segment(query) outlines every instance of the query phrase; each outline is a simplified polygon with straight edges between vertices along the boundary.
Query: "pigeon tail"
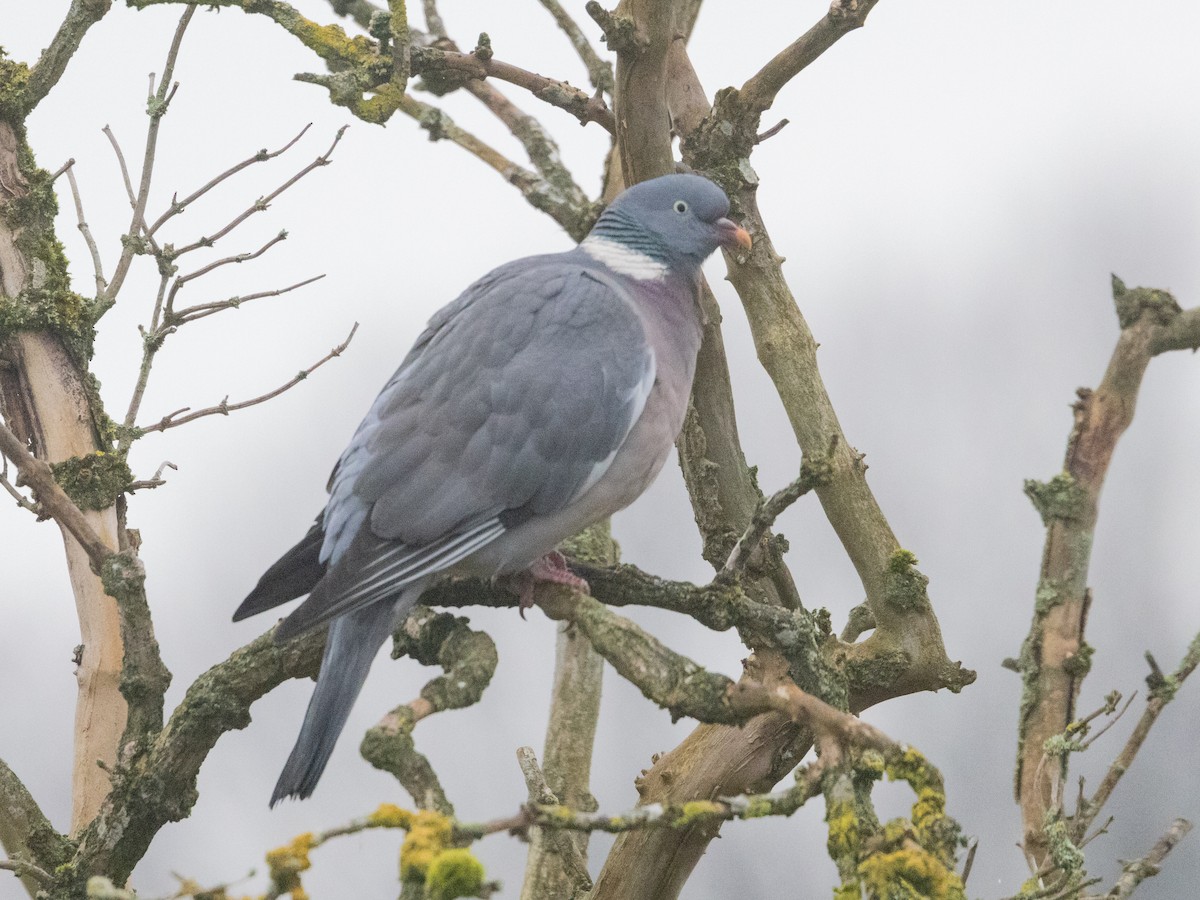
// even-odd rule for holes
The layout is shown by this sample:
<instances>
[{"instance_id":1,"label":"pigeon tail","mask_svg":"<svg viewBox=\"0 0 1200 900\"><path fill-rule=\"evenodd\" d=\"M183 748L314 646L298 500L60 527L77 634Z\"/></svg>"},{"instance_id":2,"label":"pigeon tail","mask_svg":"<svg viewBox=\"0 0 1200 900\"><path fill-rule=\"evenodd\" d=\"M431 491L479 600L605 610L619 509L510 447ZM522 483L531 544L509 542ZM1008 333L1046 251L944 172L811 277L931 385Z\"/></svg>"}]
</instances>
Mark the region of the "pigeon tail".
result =
<instances>
[{"instance_id":1,"label":"pigeon tail","mask_svg":"<svg viewBox=\"0 0 1200 900\"><path fill-rule=\"evenodd\" d=\"M326 573L326 564L322 563L319 556L324 536L322 521L323 516L318 516L317 520L304 537L263 574L256 586L234 613L233 620L238 621L282 604L310 592Z\"/></svg>"},{"instance_id":2,"label":"pigeon tail","mask_svg":"<svg viewBox=\"0 0 1200 900\"><path fill-rule=\"evenodd\" d=\"M338 618L330 626L317 684L308 706L300 734L272 794L271 807L286 797L305 799L311 795L326 765L379 649L398 623L414 606L424 586L419 583L406 589L395 599L375 603Z\"/></svg>"}]
</instances>

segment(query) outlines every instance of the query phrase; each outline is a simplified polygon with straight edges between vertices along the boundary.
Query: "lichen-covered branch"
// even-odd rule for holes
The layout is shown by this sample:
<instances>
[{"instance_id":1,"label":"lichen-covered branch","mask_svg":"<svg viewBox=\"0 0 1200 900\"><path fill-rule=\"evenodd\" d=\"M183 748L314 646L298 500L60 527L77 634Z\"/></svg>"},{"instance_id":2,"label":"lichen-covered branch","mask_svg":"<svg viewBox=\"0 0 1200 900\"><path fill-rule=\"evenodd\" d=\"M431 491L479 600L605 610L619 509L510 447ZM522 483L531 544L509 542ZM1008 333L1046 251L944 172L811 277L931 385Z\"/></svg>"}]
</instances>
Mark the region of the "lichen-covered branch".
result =
<instances>
[{"instance_id":1,"label":"lichen-covered branch","mask_svg":"<svg viewBox=\"0 0 1200 900\"><path fill-rule=\"evenodd\" d=\"M1189 821L1180 818L1175 820L1167 831L1144 856L1123 864L1123 873L1107 894L1103 895L1103 900L1122 900L1131 896L1143 881L1158 874L1163 860L1188 833L1193 827Z\"/></svg>"},{"instance_id":2,"label":"lichen-covered branch","mask_svg":"<svg viewBox=\"0 0 1200 900\"><path fill-rule=\"evenodd\" d=\"M419 698L394 709L365 734L359 752L375 767L392 774L410 794L418 808L435 810L445 815L453 815L454 810L427 758L416 750L412 738L413 726L422 719L436 712L465 707L478 702L494 674L498 659L494 643L486 633L469 629L468 620L418 606L411 612L394 637L393 659L406 655L425 665L439 665L445 672L422 687Z\"/></svg>"},{"instance_id":3,"label":"lichen-covered branch","mask_svg":"<svg viewBox=\"0 0 1200 900\"><path fill-rule=\"evenodd\" d=\"M594 809L596 804L590 790L592 757L599 714L604 663L584 634L566 621L557 626L554 677L543 754L547 787L559 803L578 809ZM570 900L593 887L587 872L588 839L586 834L563 835L532 829L521 900L539 900L544 897L559 897ZM616 565L619 551L611 535L610 523L606 521L592 526L562 546L572 559L596 566ZM537 767L530 750L529 765Z\"/></svg>"},{"instance_id":4,"label":"lichen-covered branch","mask_svg":"<svg viewBox=\"0 0 1200 900\"><path fill-rule=\"evenodd\" d=\"M22 117L32 111L58 82L64 73L69 62L81 43L88 30L110 10L112 0L73 0L56 33L35 64L29 71L22 98L21 109Z\"/></svg>"},{"instance_id":5,"label":"lichen-covered branch","mask_svg":"<svg viewBox=\"0 0 1200 900\"><path fill-rule=\"evenodd\" d=\"M269 631L204 673L189 688L161 731L132 764L114 772L113 788L93 823L79 837L79 848L70 864L56 874L56 885L66 885L100 872L122 884L163 825L186 818L197 799L196 782L198 771L217 740L227 731L244 728L250 723L249 706L287 679L316 676L325 637L318 632L277 647Z\"/></svg>"},{"instance_id":6,"label":"lichen-covered branch","mask_svg":"<svg viewBox=\"0 0 1200 900\"><path fill-rule=\"evenodd\" d=\"M45 880L37 874L53 870L68 858L73 849L69 841L53 827L25 786L4 761L0 759L0 843L13 866L9 867L24 883L32 897ZM32 868L24 872L23 866Z\"/></svg>"},{"instance_id":7,"label":"lichen-covered branch","mask_svg":"<svg viewBox=\"0 0 1200 900\"><path fill-rule=\"evenodd\" d=\"M1047 482L1026 482L1026 491L1046 526L1046 539L1031 628L1017 662L1024 682L1015 791L1022 810L1025 852L1039 869L1051 850L1045 824L1066 776L1066 755L1042 764L1046 742L1064 730L1073 718L1076 697L1089 668L1091 651L1083 637L1091 596L1087 582L1100 493L1117 443L1132 421L1141 380L1153 356L1169 350L1200 346L1200 316L1195 309L1185 313L1168 292L1144 288L1129 289L1114 275L1113 295L1121 332L1102 381L1094 391L1080 389L1062 472Z\"/></svg>"}]
</instances>

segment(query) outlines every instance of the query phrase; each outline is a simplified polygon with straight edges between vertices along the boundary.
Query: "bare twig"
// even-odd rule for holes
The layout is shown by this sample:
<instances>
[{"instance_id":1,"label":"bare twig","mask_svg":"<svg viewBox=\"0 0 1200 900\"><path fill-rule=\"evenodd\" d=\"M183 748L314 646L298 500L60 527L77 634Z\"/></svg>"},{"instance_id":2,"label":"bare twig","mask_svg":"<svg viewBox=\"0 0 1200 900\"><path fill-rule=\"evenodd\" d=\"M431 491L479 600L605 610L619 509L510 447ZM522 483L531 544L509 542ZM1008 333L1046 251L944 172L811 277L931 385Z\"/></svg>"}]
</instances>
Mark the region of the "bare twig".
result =
<instances>
[{"instance_id":1,"label":"bare twig","mask_svg":"<svg viewBox=\"0 0 1200 900\"><path fill-rule=\"evenodd\" d=\"M80 192L78 187L73 168L74 160L72 159L64 166L68 179L77 215L77 226L84 238L92 259L97 299L103 297L107 284L104 278L102 263L97 245L85 220Z\"/></svg>"},{"instance_id":2,"label":"bare twig","mask_svg":"<svg viewBox=\"0 0 1200 900\"><path fill-rule=\"evenodd\" d=\"M978 838L971 838L967 850L967 854L964 863L962 873L960 877L964 887L965 887L972 870L979 844Z\"/></svg>"},{"instance_id":3,"label":"bare twig","mask_svg":"<svg viewBox=\"0 0 1200 900\"><path fill-rule=\"evenodd\" d=\"M227 235L255 213L265 211L275 199L312 171L329 164L333 153L343 136L348 126L342 126L337 132L328 150L303 168L273 191L257 200L227 224L210 235L201 237L192 243L174 250L170 255L173 260L187 253L202 247L210 247L223 237Z\"/></svg>"},{"instance_id":4,"label":"bare twig","mask_svg":"<svg viewBox=\"0 0 1200 900\"><path fill-rule=\"evenodd\" d=\"M182 408L165 416L154 424L136 429L140 433L159 432L182 425L200 418L213 415L224 415L260 404L280 395L294 387L327 362L341 355L348 347L358 328L358 323L355 323L346 339L319 360L276 389L252 399L230 404L226 398L214 406L188 413L189 407Z\"/></svg>"},{"instance_id":5,"label":"bare twig","mask_svg":"<svg viewBox=\"0 0 1200 900\"><path fill-rule=\"evenodd\" d=\"M784 488L759 503L748 527L733 548L724 566L716 575L714 580L726 582L735 578L740 571L744 569L758 543L780 515L800 498L818 486L827 482L831 476L830 466L826 460L804 460L799 476Z\"/></svg>"},{"instance_id":6,"label":"bare twig","mask_svg":"<svg viewBox=\"0 0 1200 900\"><path fill-rule=\"evenodd\" d=\"M1088 829L1104 807L1122 778L1132 765L1151 729L1164 708L1174 697L1179 688L1200 663L1200 633L1192 641L1179 666L1157 689L1152 689L1143 712L1126 743L1111 765L1091 798L1079 806L1072 820L1072 836L1077 841L1082 840Z\"/></svg>"},{"instance_id":7,"label":"bare twig","mask_svg":"<svg viewBox=\"0 0 1200 900\"><path fill-rule=\"evenodd\" d=\"M11 871L20 878L30 877L42 884L49 884L54 880L49 873L32 863L17 859L0 860L0 870Z\"/></svg>"},{"instance_id":8,"label":"bare twig","mask_svg":"<svg viewBox=\"0 0 1200 900\"><path fill-rule=\"evenodd\" d=\"M22 479L33 491L42 513L50 516L71 534L84 549L97 571L113 553L94 530L82 512L58 484L48 464L34 457L19 438L4 424L0 422L0 452L16 466Z\"/></svg>"},{"instance_id":9,"label":"bare twig","mask_svg":"<svg viewBox=\"0 0 1200 900\"><path fill-rule=\"evenodd\" d=\"M526 782L530 802L541 805L552 804L557 804L559 800L549 786L544 773L539 765L535 751L530 747L525 746L517 749L516 754L519 765Z\"/></svg>"},{"instance_id":10,"label":"bare twig","mask_svg":"<svg viewBox=\"0 0 1200 900\"><path fill-rule=\"evenodd\" d=\"M273 151L262 149L250 157L237 163L219 174L183 199L173 197L170 205L148 229L148 233L153 235L169 220L185 211L188 207L214 188L249 166L276 158L291 149L306 133L312 127L310 122L304 126L298 134L277 150Z\"/></svg>"},{"instance_id":11,"label":"bare twig","mask_svg":"<svg viewBox=\"0 0 1200 900\"><path fill-rule=\"evenodd\" d=\"M1132 895L1137 887L1146 879L1158 874L1162 862L1178 843L1193 827L1189 821L1180 818L1175 820L1167 831L1144 857L1124 863L1123 874L1104 897L1108 900L1122 900Z\"/></svg>"},{"instance_id":12,"label":"bare twig","mask_svg":"<svg viewBox=\"0 0 1200 900\"><path fill-rule=\"evenodd\" d=\"M179 467L169 461L164 461L158 468L150 479L134 481L126 488L126 493L133 493L138 490L143 489L154 489L167 483L162 476L165 469L169 468L177 471Z\"/></svg>"},{"instance_id":13,"label":"bare twig","mask_svg":"<svg viewBox=\"0 0 1200 900\"><path fill-rule=\"evenodd\" d=\"M1068 755L1058 754L1053 764L1043 763L1045 746L1073 722L1075 702L1087 671L1084 635L1091 598L1087 583L1100 496L1116 446L1131 424L1142 380L1153 357L1163 352L1200 345L1200 308L1184 311L1168 292L1145 288L1128 288L1113 275L1112 294L1121 331L1100 384L1094 391L1080 388L1061 472L1046 482L1026 481L1025 490L1045 525L1045 542L1033 619L1020 658L1020 669L1026 684L1020 718L1016 791L1024 826L1023 846L1039 868L1050 858L1045 816L1065 779ZM1077 814L1072 834L1080 839L1130 763L1172 691L1155 691L1119 760L1120 772L1110 769L1092 801Z\"/></svg>"},{"instance_id":14,"label":"bare twig","mask_svg":"<svg viewBox=\"0 0 1200 900\"><path fill-rule=\"evenodd\" d=\"M166 297L165 307L163 311L163 323L168 326L179 323L174 310L174 301L180 289L188 283L226 265L243 263L257 259L273 247L287 239L288 233L282 229L256 250L233 255L213 261L185 275L180 276L175 279Z\"/></svg>"},{"instance_id":15,"label":"bare twig","mask_svg":"<svg viewBox=\"0 0 1200 900\"><path fill-rule=\"evenodd\" d=\"M157 91L153 89L153 74L147 104L149 121L139 185L135 196L123 157L112 133L106 126L105 131L116 150L133 210L126 240L111 281L103 295L98 310L101 314L114 304L128 272L139 243L138 238L146 231L145 214L153 173L160 121L166 113L178 85L171 82L184 33L196 10L196 6L188 6L182 14L171 43Z\"/></svg>"},{"instance_id":16,"label":"bare twig","mask_svg":"<svg viewBox=\"0 0 1200 900\"><path fill-rule=\"evenodd\" d=\"M0 455L0 486L17 502L18 506L35 514L39 519L43 517L43 513L39 505L32 501L17 489L8 479L8 457Z\"/></svg>"},{"instance_id":17,"label":"bare twig","mask_svg":"<svg viewBox=\"0 0 1200 900\"><path fill-rule=\"evenodd\" d=\"M598 91L611 94L614 88L614 75L611 63L601 58L588 40L579 26L558 0L539 0L553 17L576 51L587 70L591 84Z\"/></svg>"},{"instance_id":18,"label":"bare twig","mask_svg":"<svg viewBox=\"0 0 1200 900\"><path fill-rule=\"evenodd\" d=\"M740 92L746 106L759 114L769 108L780 90L793 78L847 33L861 27L878 0L834 0L823 18L792 44L778 54L744 84Z\"/></svg>"},{"instance_id":19,"label":"bare twig","mask_svg":"<svg viewBox=\"0 0 1200 900\"><path fill-rule=\"evenodd\" d=\"M257 292L231 297L225 300L199 304L174 312L171 317L171 322L178 324L194 321L208 316L226 309L239 308L246 303L258 299L279 296L321 280L327 276L320 274L279 289Z\"/></svg>"}]
</instances>

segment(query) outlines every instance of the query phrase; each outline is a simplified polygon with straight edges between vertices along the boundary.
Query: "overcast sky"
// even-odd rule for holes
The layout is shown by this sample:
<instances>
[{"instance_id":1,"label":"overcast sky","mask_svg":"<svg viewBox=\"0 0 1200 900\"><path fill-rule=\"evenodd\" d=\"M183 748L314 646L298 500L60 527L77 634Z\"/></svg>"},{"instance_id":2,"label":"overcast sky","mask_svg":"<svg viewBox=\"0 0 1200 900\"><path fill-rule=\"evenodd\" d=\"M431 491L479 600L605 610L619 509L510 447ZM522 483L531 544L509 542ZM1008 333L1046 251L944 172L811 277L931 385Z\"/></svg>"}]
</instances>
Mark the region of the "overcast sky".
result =
<instances>
[{"instance_id":1,"label":"overcast sky","mask_svg":"<svg viewBox=\"0 0 1200 900\"><path fill-rule=\"evenodd\" d=\"M1018 650L1031 616L1043 530L1020 485L1059 470L1076 386L1097 383L1117 335L1108 278L1172 290L1185 307L1200 303L1200 116L1200 7L1191 2L884 0L869 20L784 90L766 120L792 123L755 152L762 208L789 279L821 345L822 371L850 441L867 455L870 482L902 543L920 557L951 657L979 671L978 682L958 696L922 694L867 711L865 718L924 751L944 769L952 813L981 844L969 892L993 898L1016 890L1025 873L1011 788L1020 679L999 665ZM169 485L130 502L130 525L140 528L158 637L174 677L169 706L200 673L269 626L267 619L231 624L229 616L264 568L302 534L322 504L327 473L360 417L430 314L490 267L521 255L568 248L570 239L482 165L398 115L385 129L354 121L330 166L313 174L215 250L218 255L253 249L283 227L290 238L255 263L230 268L185 290L197 302L283 286L315 273L328 276L308 289L205 320L170 338L155 367L142 418L262 394L322 356L360 321L351 351L272 404L143 439L131 457L140 478L170 459ZM1079 707L1092 709L1108 691L1141 689L1146 649L1172 667L1200 626L1200 359L1183 352L1153 361L1104 493L1090 581L1095 593L1088 638L1099 650ZM267 19L229 11L197 13L178 63L179 92L163 125L151 212L261 147L278 148L310 121L311 131L287 156L241 175L178 220L168 239L180 244L212 229L322 152L348 115L292 73L320 70L315 57ZM413 697L430 673L407 660L377 664L315 798L268 811L266 801L300 723L311 685L290 682L256 705L251 727L222 738L203 769L193 818L163 830L133 878L144 897L169 893L172 870L214 884L262 867L263 852L302 831L331 827L404 795L357 756L356 737L389 708ZM0 685L4 686L0 752L58 826L68 827L74 685L70 654L79 637L56 529L7 504L0 512ZM40 165L53 170L73 156L89 220L111 273L129 210L102 126L111 124L132 162L141 157L147 72L159 71L179 10L131 11L116 3L28 124ZM539 613L523 624L511 611L470 615L498 639L502 663L480 706L423 721L415 733L465 820L508 814L525 797L514 748L542 744L555 630ZM1089 846L1091 869L1111 883L1119 859L1142 855L1176 815L1200 818L1200 684L1187 685L1114 799L1112 832ZM827 896L836 874L825 853L822 810L817 803L792 818L727 826L683 893L688 900ZM824 13L824 3L710 3L698 21L691 53L707 90L738 83ZM708 270L724 312L745 447L767 491L794 477L800 457L717 258ZM617 812L635 803L634 775L689 731L608 672L593 787L603 809ZM444 0L444 18L461 45L488 31L498 58L586 85L583 69L536 1ZM647 496L615 521L626 559L667 578L709 579L679 474L671 465ZM839 629L862 590L816 503L802 501L779 521L805 603L829 608ZM153 298L153 267L143 262L102 325L94 366L111 413L125 411ZM394 897L397 835L378 833L340 840L318 851L306 881L315 897ZM0 42L15 59L34 60L68 3L0 0ZM673 616L636 617L705 666L734 676L744 651L735 639ZM606 134L509 90L553 129L580 184L595 195ZM1200 842L1193 835L1139 897L1190 897L1200 876ZM506 898L518 896L524 847L502 836L477 846ZM464 96L440 100L456 119L519 159L519 149ZM71 214L59 220L79 291L90 291L91 269ZM1131 726L1123 721L1072 770L1096 780ZM910 798L896 788L880 792L881 812L898 815ZM297 2L313 18L334 19L324 2ZM21 896L16 880L0 878L0 899ZM594 841L597 865L610 842Z\"/></svg>"}]
</instances>

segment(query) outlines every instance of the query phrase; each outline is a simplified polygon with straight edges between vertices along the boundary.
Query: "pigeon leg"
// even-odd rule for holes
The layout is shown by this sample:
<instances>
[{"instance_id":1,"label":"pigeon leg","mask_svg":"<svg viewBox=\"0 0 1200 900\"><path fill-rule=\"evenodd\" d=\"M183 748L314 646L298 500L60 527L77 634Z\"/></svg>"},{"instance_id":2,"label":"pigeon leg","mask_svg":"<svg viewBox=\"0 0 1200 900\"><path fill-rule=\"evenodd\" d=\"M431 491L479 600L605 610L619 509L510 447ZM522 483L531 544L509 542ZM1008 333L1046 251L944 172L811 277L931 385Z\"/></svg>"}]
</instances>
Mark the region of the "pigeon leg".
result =
<instances>
[{"instance_id":1,"label":"pigeon leg","mask_svg":"<svg viewBox=\"0 0 1200 900\"><path fill-rule=\"evenodd\" d=\"M584 593L590 593L590 587L586 580L571 572L563 555L555 550L544 555L529 566L526 570L515 575L514 578L519 596L519 611L523 619L526 610L534 605L534 590L538 582L545 582L563 585Z\"/></svg>"}]
</instances>

